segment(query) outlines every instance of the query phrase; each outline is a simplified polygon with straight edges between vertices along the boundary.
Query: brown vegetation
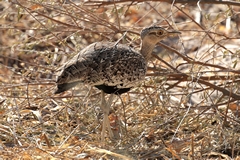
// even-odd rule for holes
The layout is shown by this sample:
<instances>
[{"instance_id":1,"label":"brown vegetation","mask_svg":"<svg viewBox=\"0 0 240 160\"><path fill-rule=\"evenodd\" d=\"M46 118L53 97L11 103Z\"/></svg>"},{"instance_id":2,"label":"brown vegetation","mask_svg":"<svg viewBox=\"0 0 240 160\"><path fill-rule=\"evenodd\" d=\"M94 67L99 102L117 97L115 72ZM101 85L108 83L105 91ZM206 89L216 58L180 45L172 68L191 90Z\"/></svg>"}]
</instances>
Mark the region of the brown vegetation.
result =
<instances>
[{"instance_id":1,"label":"brown vegetation","mask_svg":"<svg viewBox=\"0 0 240 160\"><path fill-rule=\"evenodd\" d=\"M0 27L0 122L0 158L5 159L101 159L211 159L240 159L240 104L239 72L240 67L238 63L240 55L239 48L239 16L240 8L236 7L239 2L231 2L216 5L200 3L190 4L181 2L174 4L158 1L153 2L131 1L87 1L83 2L63 0L35 1L13 0L10 2L0 1L1 22ZM86 96L91 87L82 84L69 91L59 95L54 95L53 91L55 87L55 70L71 57L87 45L97 41L117 41L138 48L140 43L139 33L143 27L153 25L153 24L181 31L180 37L173 37L163 41L156 48L149 66L148 75L143 83L120 97L115 97L110 118L114 133L121 138L114 141L107 138L105 145L101 144L100 138L102 114L99 108L100 90L92 89L91 94Z\"/></svg>"}]
</instances>

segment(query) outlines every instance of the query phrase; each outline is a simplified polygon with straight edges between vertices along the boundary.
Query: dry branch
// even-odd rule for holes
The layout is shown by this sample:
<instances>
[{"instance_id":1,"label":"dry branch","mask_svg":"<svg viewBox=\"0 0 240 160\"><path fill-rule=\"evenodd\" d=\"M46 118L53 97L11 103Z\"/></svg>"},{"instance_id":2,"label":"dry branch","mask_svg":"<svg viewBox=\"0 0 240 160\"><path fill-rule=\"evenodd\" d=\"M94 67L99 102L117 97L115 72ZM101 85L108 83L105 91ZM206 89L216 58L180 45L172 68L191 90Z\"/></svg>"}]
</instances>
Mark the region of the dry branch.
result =
<instances>
[{"instance_id":1,"label":"dry branch","mask_svg":"<svg viewBox=\"0 0 240 160\"><path fill-rule=\"evenodd\" d=\"M236 6L240 6L240 2L231 1L225 0L153 0L151 1L158 2L164 2L172 4L174 3L174 4L178 3L185 4L187 3L188 4L219 4L231 5ZM105 1L90 1L85 3L87 4L100 6L103 5L108 5L115 4L124 3L128 2L133 4L143 2L148 2L144 0L136 0L132 1L128 0L121 0L119 1L111 1L113 2Z\"/></svg>"}]
</instances>

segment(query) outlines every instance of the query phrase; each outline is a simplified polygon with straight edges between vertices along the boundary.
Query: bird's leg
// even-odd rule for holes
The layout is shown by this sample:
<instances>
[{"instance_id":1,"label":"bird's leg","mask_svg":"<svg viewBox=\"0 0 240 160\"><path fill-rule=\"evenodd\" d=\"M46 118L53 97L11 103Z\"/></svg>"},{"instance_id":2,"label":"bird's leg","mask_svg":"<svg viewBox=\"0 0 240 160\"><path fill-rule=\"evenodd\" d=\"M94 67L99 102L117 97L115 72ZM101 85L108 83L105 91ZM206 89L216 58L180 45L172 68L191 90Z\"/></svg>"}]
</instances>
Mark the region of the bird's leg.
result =
<instances>
[{"instance_id":1,"label":"bird's leg","mask_svg":"<svg viewBox=\"0 0 240 160\"><path fill-rule=\"evenodd\" d=\"M108 129L110 138L114 137L113 136L112 130L111 129L109 120L108 115L109 115L110 107L111 104L113 99L113 95L110 95L108 102L106 102L105 98L105 94L102 90L101 93L101 105L100 105L102 110L103 110L104 117L103 119L103 123L101 137L101 141L104 141L104 137L106 129L107 126Z\"/></svg>"},{"instance_id":2,"label":"bird's leg","mask_svg":"<svg viewBox=\"0 0 240 160\"><path fill-rule=\"evenodd\" d=\"M105 110L106 103L105 96L104 92L102 90L101 93L101 105L100 106L102 110L104 115L102 128L101 137L101 141L104 141L104 138L106 127L105 115L107 115L106 111Z\"/></svg>"},{"instance_id":3,"label":"bird's leg","mask_svg":"<svg viewBox=\"0 0 240 160\"><path fill-rule=\"evenodd\" d=\"M109 133L109 137L112 138L114 137L110 124L110 122L108 116L107 117L107 121L106 125L107 123L107 128ZM109 115L110 109L113 99L114 95L113 97L113 94L111 94L107 102L107 105L106 105L108 109L108 114L106 115Z\"/></svg>"}]
</instances>

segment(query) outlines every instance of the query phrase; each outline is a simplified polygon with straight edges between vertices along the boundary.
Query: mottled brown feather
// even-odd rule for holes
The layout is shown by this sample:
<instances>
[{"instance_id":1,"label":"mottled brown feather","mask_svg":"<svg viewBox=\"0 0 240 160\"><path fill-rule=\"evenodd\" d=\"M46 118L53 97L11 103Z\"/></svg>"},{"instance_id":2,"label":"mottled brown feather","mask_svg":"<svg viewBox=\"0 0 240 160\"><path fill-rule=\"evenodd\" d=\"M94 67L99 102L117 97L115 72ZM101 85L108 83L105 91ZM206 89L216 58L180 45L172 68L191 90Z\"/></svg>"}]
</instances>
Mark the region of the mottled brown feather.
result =
<instances>
[{"instance_id":1,"label":"mottled brown feather","mask_svg":"<svg viewBox=\"0 0 240 160\"><path fill-rule=\"evenodd\" d=\"M172 31L168 31L160 27L154 26L143 29L141 33L141 40L142 40L140 52L135 51L134 49L126 45L109 42L97 42L90 45L85 48L76 55L70 60L65 63L60 69L60 73L57 78L57 89L54 93L60 93L65 91L73 87L81 82L92 86L96 86L97 88L102 90L106 93L112 94L110 93L120 94L124 93L128 91L138 83L143 80L146 74L148 60L155 46L159 41L172 34L178 34L181 32Z\"/></svg>"},{"instance_id":2,"label":"mottled brown feather","mask_svg":"<svg viewBox=\"0 0 240 160\"><path fill-rule=\"evenodd\" d=\"M72 82L82 82L94 86L98 85L115 86L118 88L130 88L136 85L139 81L144 79L146 73L147 65L145 60L143 56L133 49L125 45L112 43L108 42L97 42L90 45L80 52L69 61L62 66L61 71L57 79L58 89L55 93L60 93L60 90L64 91L66 90L61 88L69 89L68 85L76 83Z\"/></svg>"}]
</instances>

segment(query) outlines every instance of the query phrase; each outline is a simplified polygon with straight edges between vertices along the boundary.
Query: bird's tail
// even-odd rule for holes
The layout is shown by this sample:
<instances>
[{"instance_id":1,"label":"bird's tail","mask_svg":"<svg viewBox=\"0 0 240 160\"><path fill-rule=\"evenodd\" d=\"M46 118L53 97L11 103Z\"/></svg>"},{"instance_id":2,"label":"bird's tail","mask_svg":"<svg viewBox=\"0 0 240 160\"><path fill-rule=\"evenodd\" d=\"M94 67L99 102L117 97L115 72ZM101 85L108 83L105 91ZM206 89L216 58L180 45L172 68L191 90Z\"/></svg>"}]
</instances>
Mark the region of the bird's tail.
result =
<instances>
[{"instance_id":1,"label":"bird's tail","mask_svg":"<svg viewBox=\"0 0 240 160\"><path fill-rule=\"evenodd\" d=\"M57 94L68 90L73 87L74 87L79 83L81 82L78 81L76 81L74 82L60 84L57 84L57 88L54 93L55 94Z\"/></svg>"}]
</instances>

